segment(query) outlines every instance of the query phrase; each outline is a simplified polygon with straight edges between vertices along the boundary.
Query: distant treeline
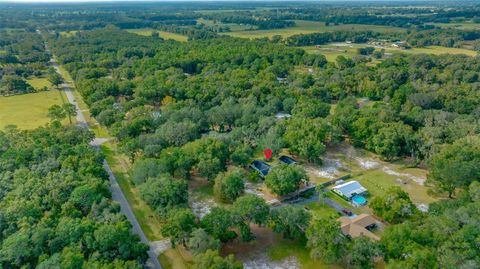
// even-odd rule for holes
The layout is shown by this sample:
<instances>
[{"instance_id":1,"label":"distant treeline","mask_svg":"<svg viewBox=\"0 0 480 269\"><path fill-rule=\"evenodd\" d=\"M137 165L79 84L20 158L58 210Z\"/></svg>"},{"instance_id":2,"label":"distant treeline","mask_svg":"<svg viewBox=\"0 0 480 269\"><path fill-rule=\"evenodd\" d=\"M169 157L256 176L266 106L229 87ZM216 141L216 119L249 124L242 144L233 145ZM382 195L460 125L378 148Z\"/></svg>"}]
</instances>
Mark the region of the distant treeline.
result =
<instances>
[{"instance_id":1,"label":"distant treeline","mask_svg":"<svg viewBox=\"0 0 480 269\"><path fill-rule=\"evenodd\" d=\"M402 40L407 42L408 46L417 47L421 47L435 45L449 47L461 47L465 41L472 41L480 39L480 31L476 30L469 30L439 29L422 30L413 30L403 33L399 32L385 33L381 33L373 31L336 31L320 33L303 34L295 35L288 37L286 41L289 46L303 46L320 45L335 42L341 42L350 41L354 43L364 43L371 40L381 40L397 41Z\"/></svg>"}]
</instances>

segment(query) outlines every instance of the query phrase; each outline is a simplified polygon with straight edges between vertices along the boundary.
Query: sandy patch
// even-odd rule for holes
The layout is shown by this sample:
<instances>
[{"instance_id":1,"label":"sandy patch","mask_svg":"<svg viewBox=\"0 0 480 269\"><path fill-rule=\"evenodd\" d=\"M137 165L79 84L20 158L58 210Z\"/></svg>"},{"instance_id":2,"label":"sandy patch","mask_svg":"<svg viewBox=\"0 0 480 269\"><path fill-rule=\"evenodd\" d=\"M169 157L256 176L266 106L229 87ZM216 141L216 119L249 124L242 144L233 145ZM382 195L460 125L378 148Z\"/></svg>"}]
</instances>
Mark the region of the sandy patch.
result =
<instances>
[{"instance_id":1,"label":"sandy patch","mask_svg":"<svg viewBox=\"0 0 480 269\"><path fill-rule=\"evenodd\" d=\"M380 165L381 164L377 162L372 160L360 158L361 157L356 157L355 159L361 168L366 170L375 169L379 167Z\"/></svg>"},{"instance_id":2,"label":"sandy patch","mask_svg":"<svg viewBox=\"0 0 480 269\"><path fill-rule=\"evenodd\" d=\"M424 185L424 184L426 180L427 179L423 178L406 173L401 173L393 170L389 167L387 166L383 166L382 169L382 171L389 175L393 175L394 176L407 178L411 180L412 180L420 185Z\"/></svg>"},{"instance_id":3,"label":"sandy patch","mask_svg":"<svg viewBox=\"0 0 480 269\"><path fill-rule=\"evenodd\" d=\"M336 159L324 158L321 160L323 161L323 165L319 168L318 168L311 166L306 167L306 171L310 174L323 178L333 179L338 177L341 173L340 169L345 167L344 166L340 159Z\"/></svg>"},{"instance_id":4,"label":"sandy patch","mask_svg":"<svg viewBox=\"0 0 480 269\"><path fill-rule=\"evenodd\" d=\"M197 217L201 219L202 218L210 212L212 208L217 206L217 203L212 199L207 199L209 200L196 201L192 201L190 202L190 206L193 212Z\"/></svg>"},{"instance_id":5,"label":"sandy patch","mask_svg":"<svg viewBox=\"0 0 480 269\"><path fill-rule=\"evenodd\" d=\"M300 264L295 256L291 256L279 261L272 261L268 256L267 252L256 252L246 260L242 261L245 269L295 269L300 268Z\"/></svg>"},{"instance_id":6,"label":"sandy patch","mask_svg":"<svg viewBox=\"0 0 480 269\"><path fill-rule=\"evenodd\" d=\"M274 233L268 228L252 225L251 230L256 238L254 241L248 242L242 242L238 239L224 246L221 252L223 255L232 254L244 264L244 269L297 269L301 268L299 261L295 256L290 256L278 261L273 261L270 257L268 251L269 248L279 243L281 236Z\"/></svg>"}]
</instances>

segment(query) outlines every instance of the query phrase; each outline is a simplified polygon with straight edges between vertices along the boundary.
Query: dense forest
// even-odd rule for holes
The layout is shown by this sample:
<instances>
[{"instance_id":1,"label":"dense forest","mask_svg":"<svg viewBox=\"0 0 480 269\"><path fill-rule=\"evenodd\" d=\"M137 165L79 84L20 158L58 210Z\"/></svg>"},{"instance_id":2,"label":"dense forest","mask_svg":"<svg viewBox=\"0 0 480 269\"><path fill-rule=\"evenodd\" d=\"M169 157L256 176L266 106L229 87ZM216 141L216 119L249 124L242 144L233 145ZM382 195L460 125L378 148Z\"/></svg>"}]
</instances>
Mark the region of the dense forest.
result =
<instances>
[{"instance_id":1,"label":"dense forest","mask_svg":"<svg viewBox=\"0 0 480 269\"><path fill-rule=\"evenodd\" d=\"M0 177L2 189L0 196L0 232L0 265L5 268L140 268L146 259L147 246L140 243L138 237L131 234L130 225L120 211L119 205L112 202L108 184L108 177L102 166L103 156L88 145L93 134L78 127L62 127L57 124L31 131L22 131L12 128L0 133Z\"/></svg>"},{"instance_id":2,"label":"dense forest","mask_svg":"<svg viewBox=\"0 0 480 269\"><path fill-rule=\"evenodd\" d=\"M438 4L427 10L415 3L408 7L331 4L321 7L313 3L289 4L252 4L254 8L247 9L240 3L224 6L217 3L193 4L181 7L165 3L135 7L128 3L113 7L106 4L70 6L32 7L18 6L11 16L0 16L0 58L0 95L22 94L34 91L24 80L33 75L49 75L57 87L64 80L47 64L52 54L68 72L91 115L111 136L119 156L126 156L127 177L138 197L161 221L160 234L174 246L181 246L192 254L194 269L243 268L233 255L222 255L223 247L233 242L256 241L254 230L259 227L300 244L315 261L352 268L371 268L383 262L389 268L480 268L479 230L480 182L480 56L396 53L373 62L362 56L374 54L375 47L360 48L358 57L337 56L333 62L320 54L312 54L299 47L350 41L354 43L405 41L406 46L421 47L434 45L460 47L480 40L480 30L437 28L430 23L478 20L478 7L467 2L453 9ZM0 268L143 268L149 247L140 242L111 196L107 174L103 166L104 154L88 145L95 136L90 131L70 125L62 126L53 112L57 107L49 108L50 125L29 131L8 127L0 133ZM274 159L287 153L307 165L322 165L328 149L348 144L372 153L386 163L400 163L406 167L428 169L426 186L430 195L437 198L425 212L418 209L407 192L398 186L383 190L383 194L369 198L368 209L386 225L380 240L373 241L366 237L351 238L343 235L337 217L316 215L304 205L270 204L260 196L247 191L247 184L262 181L269 194L280 199L309 185L309 177L303 165L274 164L264 178L248 166L266 149L272 149ZM294 20L322 21L328 25L357 23L403 27L402 31L383 32L338 30L250 40L226 36L213 26L197 24L199 19L262 29L278 29L296 26ZM216 205L200 217L191 207L191 183L200 180L209 188ZM158 30L188 36L187 42L163 39ZM319 183L317 204L325 205L327 189ZM134 28L152 28L152 33L144 36L125 31ZM44 41L48 43L51 53L45 50Z\"/></svg>"},{"instance_id":3,"label":"dense forest","mask_svg":"<svg viewBox=\"0 0 480 269\"><path fill-rule=\"evenodd\" d=\"M0 96L12 95L32 92L33 88L24 79L33 75L40 75L47 72L47 65L50 59L50 55L45 50L42 37L38 34L34 32L22 31L16 31L0 30Z\"/></svg>"},{"instance_id":4,"label":"dense forest","mask_svg":"<svg viewBox=\"0 0 480 269\"><path fill-rule=\"evenodd\" d=\"M169 216L169 222L192 221L187 235L196 227L193 215L177 209L187 206L188 194L185 181L194 173L216 182L218 196L225 201L235 201L231 212L221 208L214 210L200 221L200 227L215 240L227 241L236 236L227 230L238 225L241 238L249 240L248 222L267 225L269 213L267 209L239 222L235 221L244 208L261 201L249 201L248 196L234 200L243 189L235 174L223 174L228 165L246 166L256 148L270 147L276 154L285 146L291 152L316 163L327 146L345 140L374 152L388 160L407 157L413 165L423 163L432 167L430 181L435 191L463 197L455 202L444 201L435 206L427 218L416 218L417 212L397 217L403 221L411 219L412 224L393 225L386 230L387 238L398 236L397 229L410 229L403 233L415 233L437 218L446 218L458 211L475 205L475 195L480 157L478 153L479 141L479 59L465 56L433 55L395 56L373 66L340 56L335 64L327 63L322 55L308 55L302 50L263 40L251 41L226 37L185 43L144 38L110 27L102 30L86 31L69 38L52 38L54 52L76 79L79 90L90 107L92 114L116 136L134 164L132 180L138 185L143 199L162 215ZM414 260L417 256L404 256L402 251L411 251L422 238L415 236L405 238L404 250L390 245L393 240L382 242L385 258L393 265L402 267L410 263L417 265L422 262L443 267L452 263L465 265L478 263L478 252L465 253L460 257L443 239L430 235L415 253L428 253L427 260ZM298 188L303 171L278 171L289 178L290 185L280 184L273 173L266 183L272 191L282 194ZM459 222L452 233L463 245L469 242L465 234L470 228ZM387 201L377 201L375 210L379 216L388 216L395 208ZM330 247L313 243L320 232L307 233L311 249ZM226 218L220 231L214 230L208 220ZM274 116L278 112L292 113L292 119L278 121ZM357 244L345 242L345 248L336 249L337 257ZM455 194L459 188L467 188L471 185L471 194ZM313 73L298 72L299 65L315 69ZM185 233L181 233L180 243L186 242ZM450 254L441 255L438 251L454 251ZM176 238L178 232L165 231ZM359 102L363 98L369 100L366 104ZM323 229L312 224L311 229ZM330 115L331 106L336 107ZM319 257L328 260L332 257Z\"/></svg>"}]
</instances>

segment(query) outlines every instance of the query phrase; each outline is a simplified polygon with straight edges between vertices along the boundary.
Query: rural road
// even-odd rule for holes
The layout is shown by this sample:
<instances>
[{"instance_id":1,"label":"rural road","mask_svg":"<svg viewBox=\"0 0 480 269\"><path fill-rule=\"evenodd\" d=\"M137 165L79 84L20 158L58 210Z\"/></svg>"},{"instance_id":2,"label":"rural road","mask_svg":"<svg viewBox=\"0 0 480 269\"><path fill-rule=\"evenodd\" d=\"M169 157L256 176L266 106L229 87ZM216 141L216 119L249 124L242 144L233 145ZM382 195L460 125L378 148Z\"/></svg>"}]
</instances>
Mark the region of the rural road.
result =
<instances>
[{"instance_id":1,"label":"rural road","mask_svg":"<svg viewBox=\"0 0 480 269\"><path fill-rule=\"evenodd\" d=\"M146 244L151 248L148 252L149 258L145 264L147 268L162 269L162 267L157 258L160 253L171 247L168 239L157 241L149 241L145 235L118 183L109 165L106 160L103 160L103 166L109 175L110 185L110 189L112 193L112 199L119 203L121 208L121 212L125 215L132 225L132 231L140 237L141 242ZM78 125L85 128L89 128L89 125L76 101L71 89L66 82L62 86L69 102L75 106L77 112L76 119ZM97 147L102 143L109 139L96 138L91 145ZM58 64L52 57L51 63L57 73L61 74Z\"/></svg>"}]
</instances>

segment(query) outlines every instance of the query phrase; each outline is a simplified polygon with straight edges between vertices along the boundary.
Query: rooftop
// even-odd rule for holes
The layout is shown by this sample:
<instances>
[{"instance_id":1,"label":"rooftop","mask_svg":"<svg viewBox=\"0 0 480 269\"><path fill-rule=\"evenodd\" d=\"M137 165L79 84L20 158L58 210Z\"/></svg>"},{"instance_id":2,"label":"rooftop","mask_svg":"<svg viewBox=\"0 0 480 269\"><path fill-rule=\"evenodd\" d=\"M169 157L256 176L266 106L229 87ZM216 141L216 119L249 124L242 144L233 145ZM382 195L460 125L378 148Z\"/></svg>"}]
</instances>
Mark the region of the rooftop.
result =
<instances>
[{"instance_id":1,"label":"rooftop","mask_svg":"<svg viewBox=\"0 0 480 269\"><path fill-rule=\"evenodd\" d=\"M361 236L365 236L370 238L374 240L380 240L380 237L373 233L366 228L371 226L376 225L377 221L373 216L366 214L361 214L353 218L345 216L341 217L338 219L341 223L341 229L343 234L351 236L353 238Z\"/></svg>"},{"instance_id":2,"label":"rooftop","mask_svg":"<svg viewBox=\"0 0 480 269\"><path fill-rule=\"evenodd\" d=\"M359 182L355 181L351 181L344 183L343 183L332 188L348 198L350 198L354 195L357 194L361 194L367 192L367 189L362 186Z\"/></svg>"}]
</instances>

